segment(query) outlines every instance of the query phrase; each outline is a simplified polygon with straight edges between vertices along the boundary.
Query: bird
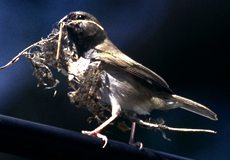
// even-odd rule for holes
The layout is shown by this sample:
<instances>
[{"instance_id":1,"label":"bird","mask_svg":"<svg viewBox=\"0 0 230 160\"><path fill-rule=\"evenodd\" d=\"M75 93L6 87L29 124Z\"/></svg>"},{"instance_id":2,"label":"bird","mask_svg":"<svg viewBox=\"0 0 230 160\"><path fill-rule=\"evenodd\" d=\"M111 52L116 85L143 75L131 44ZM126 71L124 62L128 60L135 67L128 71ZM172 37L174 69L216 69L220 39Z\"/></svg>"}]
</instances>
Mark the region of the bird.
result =
<instances>
[{"instance_id":1,"label":"bird","mask_svg":"<svg viewBox=\"0 0 230 160\"><path fill-rule=\"evenodd\" d=\"M161 110L167 110L177 108L181 108L192 112L213 120L217 120L217 115L211 110L205 106L192 100L180 96L175 94L163 78L148 68L130 58L116 47L110 40L106 32L96 17L95 17L89 13L82 11L75 11L69 13L60 20L58 24L63 24L64 28L66 28L69 37L76 47L78 56L84 59L88 65L93 64L90 66L97 66L92 73L88 73L91 77L87 79L87 83L95 83L92 77L96 76L99 84L96 90L91 94L96 94L96 103L101 103L109 105L111 108L111 116L95 129L91 131L82 131L83 134L94 136L100 138L107 143L107 136L100 134L101 131L122 113L134 117L138 115L149 115L151 111L156 109ZM141 145L138 142L134 143L135 122L132 122L131 134L129 144L136 145ZM96 69L98 74L94 74ZM86 79L88 77L82 77L82 79Z\"/></svg>"}]
</instances>

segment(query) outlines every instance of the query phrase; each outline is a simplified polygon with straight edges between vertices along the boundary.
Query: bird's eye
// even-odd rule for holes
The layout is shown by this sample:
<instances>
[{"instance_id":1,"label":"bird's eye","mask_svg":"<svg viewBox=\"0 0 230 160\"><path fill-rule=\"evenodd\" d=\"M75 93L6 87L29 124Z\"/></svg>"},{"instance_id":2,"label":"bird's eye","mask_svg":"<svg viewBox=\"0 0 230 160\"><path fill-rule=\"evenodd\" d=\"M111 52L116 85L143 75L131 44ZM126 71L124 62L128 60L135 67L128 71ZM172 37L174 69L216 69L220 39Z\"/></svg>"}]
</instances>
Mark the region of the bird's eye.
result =
<instances>
[{"instance_id":1,"label":"bird's eye","mask_svg":"<svg viewBox=\"0 0 230 160\"><path fill-rule=\"evenodd\" d=\"M77 18L79 20L84 20L85 18L86 17L82 15L78 15Z\"/></svg>"},{"instance_id":2,"label":"bird's eye","mask_svg":"<svg viewBox=\"0 0 230 160\"><path fill-rule=\"evenodd\" d=\"M84 20L85 18L85 16L84 15L74 14L76 13L72 13L68 15L68 19L73 20Z\"/></svg>"}]
</instances>

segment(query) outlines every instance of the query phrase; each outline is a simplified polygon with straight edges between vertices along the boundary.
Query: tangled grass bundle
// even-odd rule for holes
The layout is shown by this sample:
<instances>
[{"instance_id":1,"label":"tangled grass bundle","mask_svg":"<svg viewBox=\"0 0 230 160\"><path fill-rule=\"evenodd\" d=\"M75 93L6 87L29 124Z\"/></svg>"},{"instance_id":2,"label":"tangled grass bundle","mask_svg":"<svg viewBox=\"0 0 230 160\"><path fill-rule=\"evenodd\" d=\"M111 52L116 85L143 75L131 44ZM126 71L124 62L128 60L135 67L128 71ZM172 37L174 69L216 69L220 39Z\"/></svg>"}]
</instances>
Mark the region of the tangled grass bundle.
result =
<instances>
[{"instance_id":1,"label":"tangled grass bundle","mask_svg":"<svg viewBox=\"0 0 230 160\"><path fill-rule=\"evenodd\" d=\"M68 38L67 31L63 28L59 28L61 29L54 28L49 35L45 38L31 45L22 51L16 56L8 63L4 66L0 68L0 70L5 68L9 66L17 61L21 55L24 55L29 60L32 65L34 72L33 74L38 78L39 82L38 81L38 86L42 84L46 86L46 80L50 85L50 87L45 87L48 89L55 88L56 86L59 82L57 79L54 79L53 75L49 67L52 67L60 71L65 75L68 75L68 68L69 64L78 59L78 57L76 53L77 51L75 47ZM57 57L57 53L59 53L58 60ZM61 30L61 35L60 33Z\"/></svg>"}]
</instances>

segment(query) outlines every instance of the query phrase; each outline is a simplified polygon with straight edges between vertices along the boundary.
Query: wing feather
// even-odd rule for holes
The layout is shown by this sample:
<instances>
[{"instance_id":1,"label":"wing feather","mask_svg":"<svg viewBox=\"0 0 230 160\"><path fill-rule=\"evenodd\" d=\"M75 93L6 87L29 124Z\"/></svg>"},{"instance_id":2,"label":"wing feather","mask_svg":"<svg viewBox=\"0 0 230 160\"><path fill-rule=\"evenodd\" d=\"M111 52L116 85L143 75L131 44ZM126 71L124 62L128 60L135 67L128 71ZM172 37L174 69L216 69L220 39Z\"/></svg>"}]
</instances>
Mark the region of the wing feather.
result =
<instances>
[{"instance_id":1,"label":"wing feather","mask_svg":"<svg viewBox=\"0 0 230 160\"><path fill-rule=\"evenodd\" d=\"M99 60L111 65L118 67L136 76L145 80L149 83L155 85L156 85L164 89L164 91L166 91L170 93L174 93L173 92L169 87L169 85L165 82L163 78L162 78L154 72L137 62L132 59L124 54L112 44L111 45L112 41L108 46L107 44L107 48L103 49L105 45L104 44L103 48L98 47L97 52L93 57L95 60ZM112 51L110 47L114 48L113 49Z\"/></svg>"}]
</instances>

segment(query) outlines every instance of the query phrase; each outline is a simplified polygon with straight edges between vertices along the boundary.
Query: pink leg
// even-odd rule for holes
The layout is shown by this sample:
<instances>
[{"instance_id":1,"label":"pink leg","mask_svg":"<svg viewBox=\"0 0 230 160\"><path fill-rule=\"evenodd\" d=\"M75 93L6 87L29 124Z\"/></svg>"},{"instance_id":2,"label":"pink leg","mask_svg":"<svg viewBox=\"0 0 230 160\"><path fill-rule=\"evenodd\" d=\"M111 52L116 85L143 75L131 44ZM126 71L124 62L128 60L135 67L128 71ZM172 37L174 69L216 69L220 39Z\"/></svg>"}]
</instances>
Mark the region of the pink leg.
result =
<instances>
[{"instance_id":1,"label":"pink leg","mask_svg":"<svg viewBox=\"0 0 230 160\"><path fill-rule=\"evenodd\" d=\"M130 137L129 144L134 144L134 139L135 129L136 123L134 122L132 122L131 132Z\"/></svg>"},{"instance_id":2,"label":"pink leg","mask_svg":"<svg viewBox=\"0 0 230 160\"><path fill-rule=\"evenodd\" d=\"M140 150L142 149L143 145L143 143L139 142L135 142L134 144L134 138L136 123L134 122L132 122L131 132L130 137L129 144L134 146L138 146Z\"/></svg>"},{"instance_id":3,"label":"pink leg","mask_svg":"<svg viewBox=\"0 0 230 160\"><path fill-rule=\"evenodd\" d=\"M98 127L92 131L82 131L83 134L92 135L90 136L95 136L101 139L105 142L102 148L104 148L106 146L108 139L105 135L100 134L100 131L113 121L116 117L117 118L120 112L120 108L121 109L119 104L113 95L109 95L112 107L112 116L104 122Z\"/></svg>"},{"instance_id":4,"label":"pink leg","mask_svg":"<svg viewBox=\"0 0 230 160\"><path fill-rule=\"evenodd\" d=\"M104 148L106 146L108 139L105 135L100 134L100 131L104 128L115 119L118 115L113 115L98 127L92 131L82 131L83 134L92 135L90 136L95 136L101 139L105 142L102 148Z\"/></svg>"}]
</instances>

